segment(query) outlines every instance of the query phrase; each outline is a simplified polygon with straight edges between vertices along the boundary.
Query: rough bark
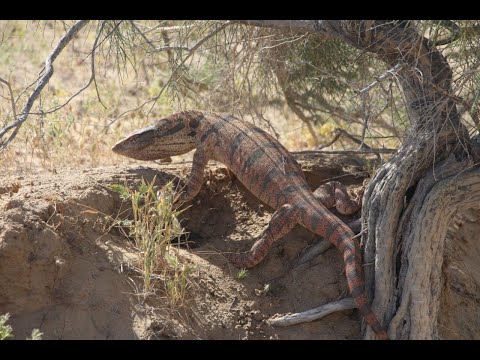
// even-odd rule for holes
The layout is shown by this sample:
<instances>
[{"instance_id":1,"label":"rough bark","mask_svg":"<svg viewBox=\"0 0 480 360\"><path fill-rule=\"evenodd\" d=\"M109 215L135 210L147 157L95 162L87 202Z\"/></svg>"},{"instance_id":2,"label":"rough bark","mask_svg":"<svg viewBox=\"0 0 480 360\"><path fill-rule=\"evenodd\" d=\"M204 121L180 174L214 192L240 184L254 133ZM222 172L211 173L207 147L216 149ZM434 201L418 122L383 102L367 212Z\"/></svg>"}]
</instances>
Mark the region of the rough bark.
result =
<instances>
[{"instance_id":1,"label":"rough bark","mask_svg":"<svg viewBox=\"0 0 480 360\"><path fill-rule=\"evenodd\" d=\"M365 268L367 287L374 311L382 322L389 326L389 335L395 339L431 339L436 337L436 323L439 301L443 244L449 221L457 210L477 205L480 194L480 180L478 170L460 171L472 167L471 143L467 133L460 121L455 102L450 95L451 91L452 72L444 56L412 27L406 27L395 21L272 21L250 20L243 23L258 26L268 26L291 31L302 31L313 32L323 36L338 38L359 49L374 54L392 68L401 64L397 77L403 91L406 108L410 123L410 131L402 146L389 162L382 166L370 183L364 195L362 213L363 221L367 231L363 232L362 241L365 245L364 262L372 265ZM374 338L371 330L365 328L365 339Z\"/></svg>"},{"instance_id":2,"label":"rough bark","mask_svg":"<svg viewBox=\"0 0 480 360\"><path fill-rule=\"evenodd\" d=\"M434 179L433 171L420 181L416 193L409 206L408 222L403 223L398 234L397 243L401 248L401 264L398 276L396 303L394 308L389 310L394 314L390 324L390 332L398 339L433 339L438 338L437 321L442 284L442 270L444 244L450 222L454 217L456 213L467 209L480 207L480 170L472 168L458 176L457 174L464 169L465 161L456 161L452 156L443 164L439 178Z\"/></svg>"}]
</instances>

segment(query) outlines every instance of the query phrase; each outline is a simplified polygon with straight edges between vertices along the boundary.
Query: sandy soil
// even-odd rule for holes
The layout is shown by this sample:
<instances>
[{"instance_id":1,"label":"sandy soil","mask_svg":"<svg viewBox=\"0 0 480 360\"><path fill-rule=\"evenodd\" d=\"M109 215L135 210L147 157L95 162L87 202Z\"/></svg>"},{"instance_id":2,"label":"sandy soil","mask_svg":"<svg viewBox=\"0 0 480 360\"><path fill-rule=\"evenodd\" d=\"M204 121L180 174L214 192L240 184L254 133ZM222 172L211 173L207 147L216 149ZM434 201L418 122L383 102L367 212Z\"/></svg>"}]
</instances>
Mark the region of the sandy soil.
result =
<instances>
[{"instance_id":1,"label":"sandy soil","mask_svg":"<svg viewBox=\"0 0 480 360\"><path fill-rule=\"evenodd\" d=\"M307 263L299 264L297 259L312 245L320 241L317 236L298 226L274 245L266 259L248 272L244 279L237 279L238 271L221 256L222 251L247 250L269 221L272 211L253 197L239 182L231 179L223 166L210 164L202 191L184 214L183 225L190 233L189 248L178 248L181 257L195 269L189 277L190 284L184 305L173 308L169 306L161 291L145 300L135 294L141 280L130 265L135 253L131 242L114 229L109 229L110 219L126 209L117 193L110 189L111 184L139 185L142 177L151 182L155 175L158 187L177 176L184 178L190 165L153 165L149 164L51 172L29 177L13 177L0 181L0 272L0 315L9 311L16 339L26 338L35 327L43 331L45 339L357 339L360 335L360 317L354 310L335 313L315 322L283 328L273 328L265 320L274 315L305 310L346 296L347 288L341 258L334 247ZM448 250L444 267L447 278L442 303L441 338L480 338L479 296L480 280L479 264L480 244L472 240L478 230L478 214L471 213L451 236L451 241L459 241L462 247ZM347 185L359 186L366 176L365 164L355 159L341 158L310 161L306 157L301 163L313 189L327 179L337 178Z\"/></svg>"}]
</instances>

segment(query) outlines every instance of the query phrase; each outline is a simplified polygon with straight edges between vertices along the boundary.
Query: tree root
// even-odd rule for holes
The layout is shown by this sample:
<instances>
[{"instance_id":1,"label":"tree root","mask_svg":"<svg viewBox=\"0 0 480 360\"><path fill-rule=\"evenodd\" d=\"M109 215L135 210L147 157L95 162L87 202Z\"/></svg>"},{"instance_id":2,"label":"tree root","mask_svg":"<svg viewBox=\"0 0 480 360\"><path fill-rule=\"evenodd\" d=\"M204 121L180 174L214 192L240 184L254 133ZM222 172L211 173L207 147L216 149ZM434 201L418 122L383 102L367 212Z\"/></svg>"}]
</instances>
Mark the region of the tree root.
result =
<instances>
[{"instance_id":1,"label":"tree root","mask_svg":"<svg viewBox=\"0 0 480 360\"><path fill-rule=\"evenodd\" d=\"M303 312L290 314L280 315L277 314L273 317L267 320L267 324L268 323L273 326L285 327L297 324L314 321L335 312L357 308L352 298L344 298L344 299L337 301L325 304L319 307L308 310Z\"/></svg>"}]
</instances>

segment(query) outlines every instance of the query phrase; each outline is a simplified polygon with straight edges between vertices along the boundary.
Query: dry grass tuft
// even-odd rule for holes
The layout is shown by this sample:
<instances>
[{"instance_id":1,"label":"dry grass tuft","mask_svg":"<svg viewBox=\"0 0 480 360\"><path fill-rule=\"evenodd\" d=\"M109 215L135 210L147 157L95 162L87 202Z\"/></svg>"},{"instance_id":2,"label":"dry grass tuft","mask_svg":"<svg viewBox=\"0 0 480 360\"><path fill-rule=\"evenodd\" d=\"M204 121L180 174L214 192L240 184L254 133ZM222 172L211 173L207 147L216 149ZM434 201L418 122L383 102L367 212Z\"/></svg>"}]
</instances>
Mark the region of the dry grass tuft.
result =
<instances>
[{"instance_id":1,"label":"dry grass tuft","mask_svg":"<svg viewBox=\"0 0 480 360\"><path fill-rule=\"evenodd\" d=\"M185 300L189 284L188 277L193 268L181 259L178 248L170 247L171 242L175 240L179 242L186 233L180 224L178 218L183 211L177 203L180 193L174 186L172 182L167 183L163 188L157 191L154 188L155 178L151 183L145 182L142 178L142 182L137 190L132 190L122 185L113 185L112 189L118 192L124 201L130 201L133 219L127 220L115 220L117 226L125 236L133 240L138 253L137 269L143 280L142 294L145 298L161 289L172 307L176 307L182 304Z\"/></svg>"}]
</instances>

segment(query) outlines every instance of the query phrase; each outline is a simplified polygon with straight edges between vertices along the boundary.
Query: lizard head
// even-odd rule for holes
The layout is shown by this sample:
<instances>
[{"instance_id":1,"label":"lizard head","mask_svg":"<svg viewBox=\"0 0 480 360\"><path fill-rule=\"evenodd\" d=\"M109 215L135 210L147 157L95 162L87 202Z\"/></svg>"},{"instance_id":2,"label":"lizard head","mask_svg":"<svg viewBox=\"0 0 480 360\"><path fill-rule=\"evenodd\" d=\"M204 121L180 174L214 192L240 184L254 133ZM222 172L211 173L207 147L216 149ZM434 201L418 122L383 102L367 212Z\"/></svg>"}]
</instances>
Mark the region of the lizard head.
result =
<instances>
[{"instance_id":1,"label":"lizard head","mask_svg":"<svg viewBox=\"0 0 480 360\"><path fill-rule=\"evenodd\" d=\"M140 160L153 160L165 158L171 156L185 154L196 147L197 133L195 129L199 126L199 119L190 113L182 112L170 116L156 121L153 125L137 130L118 142L112 147L112 151L121 155Z\"/></svg>"}]
</instances>

